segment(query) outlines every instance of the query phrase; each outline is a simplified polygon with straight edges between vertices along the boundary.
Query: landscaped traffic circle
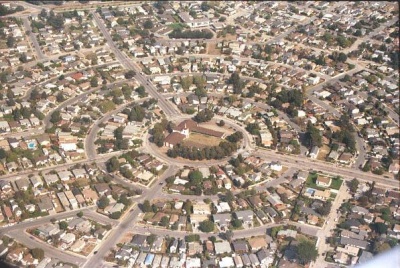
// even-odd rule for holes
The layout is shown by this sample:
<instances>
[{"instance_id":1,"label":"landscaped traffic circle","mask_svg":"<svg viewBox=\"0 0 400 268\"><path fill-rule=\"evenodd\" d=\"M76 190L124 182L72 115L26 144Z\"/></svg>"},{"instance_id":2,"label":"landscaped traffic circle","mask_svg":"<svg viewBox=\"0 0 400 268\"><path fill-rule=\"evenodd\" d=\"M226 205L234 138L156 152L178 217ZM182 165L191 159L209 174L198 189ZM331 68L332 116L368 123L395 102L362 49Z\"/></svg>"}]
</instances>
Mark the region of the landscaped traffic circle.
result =
<instances>
[{"instance_id":1,"label":"landscaped traffic circle","mask_svg":"<svg viewBox=\"0 0 400 268\"><path fill-rule=\"evenodd\" d=\"M171 162L203 161L218 160L221 162L226 158L240 151L246 149L245 136L247 132L231 120L221 117L217 117L205 122L199 122L194 118L182 116L171 121L163 120L155 124L149 131L148 139L151 144L148 146L150 150L155 151L156 155L161 157L164 161Z\"/></svg>"}]
</instances>

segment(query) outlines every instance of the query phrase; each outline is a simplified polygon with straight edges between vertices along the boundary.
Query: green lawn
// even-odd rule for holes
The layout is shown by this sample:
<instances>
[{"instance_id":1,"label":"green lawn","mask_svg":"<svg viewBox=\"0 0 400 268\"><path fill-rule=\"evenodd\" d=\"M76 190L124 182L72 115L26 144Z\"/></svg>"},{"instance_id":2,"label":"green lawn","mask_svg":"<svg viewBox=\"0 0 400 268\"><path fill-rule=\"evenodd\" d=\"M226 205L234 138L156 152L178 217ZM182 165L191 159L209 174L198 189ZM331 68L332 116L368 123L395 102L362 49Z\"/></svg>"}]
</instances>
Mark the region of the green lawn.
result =
<instances>
[{"instance_id":1,"label":"green lawn","mask_svg":"<svg viewBox=\"0 0 400 268\"><path fill-rule=\"evenodd\" d=\"M170 27L174 30L183 30L185 27L185 25L181 23L172 23L174 24L170 24L169 27Z\"/></svg>"},{"instance_id":2,"label":"green lawn","mask_svg":"<svg viewBox=\"0 0 400 268\"><path fill-rule=\"evenodd\" d=\"M335 178L331 180L333 181L332 182L330 188L337 190L339 190L342 184L343 180L339 178Z\"/></svg>"}]
</instances>

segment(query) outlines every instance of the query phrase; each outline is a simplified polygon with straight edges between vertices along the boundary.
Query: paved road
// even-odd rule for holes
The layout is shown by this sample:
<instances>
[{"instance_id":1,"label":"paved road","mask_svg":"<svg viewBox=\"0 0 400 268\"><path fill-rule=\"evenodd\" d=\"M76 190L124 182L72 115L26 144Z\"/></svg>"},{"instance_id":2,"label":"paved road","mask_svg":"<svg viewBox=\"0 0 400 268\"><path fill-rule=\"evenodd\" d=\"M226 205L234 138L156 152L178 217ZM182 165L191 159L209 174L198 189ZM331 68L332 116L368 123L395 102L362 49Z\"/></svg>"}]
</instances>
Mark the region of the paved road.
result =
<instances>
[{"instance_id":1,"label":"paved road","mask_svg":"<svg viewBox=\"0 0 400 268\"><path fill-rule=\"evenodd\" d=\"M69 106L84 99L84 98L92 93L97 91L101 89L103 85L102 85L95 88L93 88L78 95L63 102L55 108L49 111L43 120L43 124L45 129L50 128L52 127L52 123L50 122L51 116L55 111L60 111ZM115 82L106 85L109 89L112 86L116 86L127 82L127 80L123 79L124 80L119 80Z\"/></svg>"},{"instance_id":2,"label":"paved road","mask_svg":"<svg viewBox=\"0 0 400 268\"><path fill-rule=\"evenodd\" d=\"M93 124L89 132L86 136L84 144L85 150L86 155L88 159L93 159L96 157L97 153L96 146L94 143L96 140L97 134L100 128L99 125L102 123L107 122L110 118L111 120L112 115L119 113L119 112L124 110L127 106L131 105L136 102L140 103L150 98L146 97L139 100L132 101L121 105L116 109L105 114L95 122Z\"/></svg>"},{"instance_id":3,"label":"paved road","mask_svg":"<svg viewBox=\"0 0 400 268\"><path fill-rule=\"evenodd\" d=\"M115 228L113 230L109 236L104 240L99 248L95 258L93 257L88 260L82 267L92 268L93 267L99 267L103 264L103 260L106 255L122 238L131 227L137 222L139 214L142 212L136 204L134 206L125 216L121 221L120 219L120 224ZM153 197L158 195L162 188L162 185L156 183L152 190L147 192L142 195L141 201L148 199L152 199ZM163 174L159 180L163 180L168 177L174 175L178 170L176 166L170 166Z\"/></svg>"},{"instance_id":4,"label":"paved road","mask_svg":"<svg viewBox=\"0 0 400 268\"><path fill-rule=\"evenodd\" d=\"M318 160L311 160L307 158L300 158L296 156L283 154L278 154L273 151L259 148L254 154L254 155L262 157L265 159L269 159L272 161L280 161L284 166L293 167L304 170L312 170L319 171L336 176L342 176L346 180L350 180L356 178L362 181L371 182L375 181L378 184L380 184L390 188L399 188L399 182L392 178L388 178L370 173L366 173L359 170L353 169L346 167L340 167L334 164Z\"/></svg>"},{"instance_id":5,"label":"paved road","mask_svg":"<svg viewBox=\"0 0 400 268\"><path fill-rule=\"evenodd\" d=\"M119 155L125 152L126 151L117 151L96 156L95 158L89 159L84 159L72 162L60 164L56 166L47 166L42 168L36 169L32 169L21 171L17 173L13 173L0 176L1 181L2 180L14 180L20 177L28 176L28 175L37 173L42 172L44 173L53 170L64 170L73 166L77 164L93 163L100 164L98 163L103 163L109 160L111 157Z\"/></svg>"},{"instance_id":6,"label":"paved road","mask_svg":"<svg viewBox=\"0 0 400 268\"><path fill-rule=\"evenodd\" d=\"M30 25L30 23L27 17L23 17L22 19L25 30L29 32L29 37L34 48L36 53L37 59L40 60L46 59L46 57L43 53L42 51L35 35L32 31L32 29Z\"/></svg>"},{"instance_id":7,"label":"paved road","mask_svg":"<svg viewBox=\"0 0 400 268\"><path fill-rule=\"evenodd\" d=\"M329 243L327 243L327 238L331 236L332 230L336 228L336 224L335 219L340 218L337 212L343 202L352 196L347 192L348 186L344 183L342 185L336 198L332 205L330 214L327 216L326 221L322 229L318 230L317 236L320 240L318 245L319 255L316 260L316 261L311 264L310 268L316 267L314 268L326 267L327 262L325 262L325 258L322 254L328 251L334 251L334 248L331 247Z\"/></svg>"},{"instance_id":8,"label":"paved road","mask_svg":"<svg viewBox=\"0 0 400 268\"><path fill-rule=\"evenodd\" d=\"M141 74L140 68L132 62L130 58L120 51L116 46L104 24L103 20L101 19L97 13L92 13L95 21L107 42L111 50L117 58L126 69L135 71L136 75L134 77L140 84L144 86L147 92L154 98L158 100L158 105L163 111L167 117L172 118L181 114L179 111L160 95L156 88L145 76Z\"/></svg>"}]
</instances>

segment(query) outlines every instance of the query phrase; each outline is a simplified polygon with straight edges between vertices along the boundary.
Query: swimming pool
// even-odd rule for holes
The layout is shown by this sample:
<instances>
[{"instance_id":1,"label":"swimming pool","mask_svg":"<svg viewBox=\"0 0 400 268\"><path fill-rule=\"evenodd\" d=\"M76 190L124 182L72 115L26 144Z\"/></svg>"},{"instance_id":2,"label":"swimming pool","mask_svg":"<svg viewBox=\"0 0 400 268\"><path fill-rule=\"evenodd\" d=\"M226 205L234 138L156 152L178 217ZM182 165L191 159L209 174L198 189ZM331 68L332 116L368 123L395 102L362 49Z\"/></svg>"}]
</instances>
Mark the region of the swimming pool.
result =
<instances>
[{"instance_id":1,"label":"swimming pool","mask_svg":"<svg viewBox=\"0 0 400 268\"><path fill-rule=\"evenodd\" d=\"M27 145L29 149L35 149L36 147L36 143L32 141L27 144Z\"/></svg>"},{"instance_id":2,"label":"swimming pool","mask_svg":"<svg viewBox=\"0 0 400 268\"><path fill-rule=\"evenodd\" d=\"M315 189L311 188L307 188L305 192L306 193L310 195L313 195L315 193Z\"/></svg>"}]
</instances>

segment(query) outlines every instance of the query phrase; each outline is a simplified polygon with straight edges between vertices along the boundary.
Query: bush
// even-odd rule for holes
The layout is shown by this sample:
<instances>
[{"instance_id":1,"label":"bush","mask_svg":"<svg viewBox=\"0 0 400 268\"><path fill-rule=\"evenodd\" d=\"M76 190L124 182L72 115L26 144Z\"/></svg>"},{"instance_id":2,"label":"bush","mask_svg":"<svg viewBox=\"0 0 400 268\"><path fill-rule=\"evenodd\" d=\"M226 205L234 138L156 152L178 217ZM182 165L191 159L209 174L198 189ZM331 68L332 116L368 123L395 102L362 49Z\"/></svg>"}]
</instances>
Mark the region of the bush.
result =
<instances>
[{"instance_id":1,"label":"bush","mask_svg":"<svg viewBox=\"0 0 400 268\"><path fill-rule=\"evenodd\" d=\"M199 228L202 232L208 232L206 233L212 232L214 231L214 227L215 227L213 222L209 220L204 220L206 221L201 222Z\"/></svg>"}]
</instances>

